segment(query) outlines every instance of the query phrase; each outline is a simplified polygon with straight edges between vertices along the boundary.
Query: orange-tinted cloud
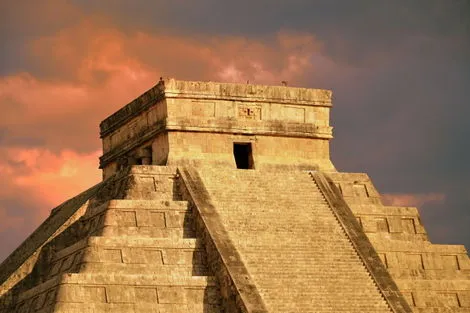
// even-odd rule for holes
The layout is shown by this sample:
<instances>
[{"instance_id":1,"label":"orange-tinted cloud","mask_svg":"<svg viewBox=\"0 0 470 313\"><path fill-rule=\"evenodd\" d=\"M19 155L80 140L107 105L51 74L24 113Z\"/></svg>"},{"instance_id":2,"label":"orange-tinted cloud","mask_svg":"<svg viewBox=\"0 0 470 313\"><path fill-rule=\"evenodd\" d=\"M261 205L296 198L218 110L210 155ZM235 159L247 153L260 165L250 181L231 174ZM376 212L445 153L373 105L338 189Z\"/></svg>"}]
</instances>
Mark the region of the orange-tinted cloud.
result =
<instances>
[{"instance_id":1,"label":"orange-tinted cloud","mask_svg":"<svg viewBox=\"0 0 470 313\"><path fill-rule=\"evenodd\" d=\"M97 168L100 151L84 154L77 153L71 150L64 149L57 154L45 149L11 148L1 152L3 156L0 162L0 175L6 179L0 193L0 198L4 198L11 194L21 195L26 198L39 209L29 213L37 223L48 215L51 209L77 193L91 187L99 181L101 176ZM13 217L6 216L6 210L3 210L3 217L8 219Z\"/></svg>"},{"instance_id":2,"label":"orange-tinted cloud","mask_svg":"<svg viewBox=\"0 0 470 313\"><path fill-rule=\"evenodd\" d=\"M160 75L176 77L182 79L215 80L275 84L285 80L291 84L302 83L304 76L314 68L311 60L313 55L321 52L321 46L312 35L284 32L280 32L276 36L259 41L238 37L207 37L195 38L163 34L127 33L105 27L90 20L85 20L77 26L61 30L56 34L36 39L31 43L31 58L38 64L44 67L44 72L38 78L26 73L0 78L0 106L5 109L0 118L0 127L7 129L10 142L35 142L56 152L65 147L88 153L99 148L98 125L101 120L155 84Z\"/></svg>"},{"instance_id":3,"label":"orange-tinted cloud","mask_svg":"<svg viewBox=\"0 0 470 313\"><path fill-rule=\"evenodd\" d=\"M0 193L0 218L12 227L18 227L25 236L47 216L53 207L98 182L102 176L98 168L98 158L101 153L98 129L100 121L155 84L161 75L184 79L229 81L277 84L286 79L291 83L301 82L305 74L312 70L311 56L321 50L321 46L312 35L282 32L270 38L255 40L242 37L205 37L175 36L164 33L152 34L141 32L125 33L90 18L62 29L54 34L33 39L29 44L29 57L36 70L34 74L26 72L0 77L0 106L2 110L0 117L0 174L4 180ZM0 251L0 258L5 252Z\"/></svg>"},{"instance_id":4,"label":"orange-tinted cloud","mask_svg":"<svg viewBox=\"0 0 470 313\"><path fill-rule=\"evenodd\" d=\"M442 193L436 193L414 194L408 194L403 193L399 194L382 194L382 200L385 205L394 206L402 206L421 207L426 204L431 203L443 203L446 199L446 195Z\"/></svg>"}]
</instances>

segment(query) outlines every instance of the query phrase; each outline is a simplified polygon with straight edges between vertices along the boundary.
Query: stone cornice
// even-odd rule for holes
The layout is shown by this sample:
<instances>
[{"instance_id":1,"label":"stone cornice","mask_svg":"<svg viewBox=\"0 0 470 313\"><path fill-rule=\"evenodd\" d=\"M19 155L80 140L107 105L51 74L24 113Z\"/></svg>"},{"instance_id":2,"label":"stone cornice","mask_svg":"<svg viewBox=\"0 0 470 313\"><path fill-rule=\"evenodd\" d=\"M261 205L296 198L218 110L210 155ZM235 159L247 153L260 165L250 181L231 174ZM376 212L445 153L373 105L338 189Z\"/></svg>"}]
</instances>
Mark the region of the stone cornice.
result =
<instances>
[{"instance_id":1,"label":"stone cornice","mask_svg":"<svg viewBox=\"0 0 470 313\"><path fill-rule=\"evenodd\" d=\"M156 104L160 101L166 98L185 98L199 100L228 100L244 102L275 103L290 104L310 106L318 106L331 107L332 93L330 90L301 88L282 86L270 86L246 84L207 82L185 81L176 80L172 78L161 80L156 85L140 96L101 122L100 127L100 136L102 138L119 128L130 120Z\"/></svg>"}]
</instances>

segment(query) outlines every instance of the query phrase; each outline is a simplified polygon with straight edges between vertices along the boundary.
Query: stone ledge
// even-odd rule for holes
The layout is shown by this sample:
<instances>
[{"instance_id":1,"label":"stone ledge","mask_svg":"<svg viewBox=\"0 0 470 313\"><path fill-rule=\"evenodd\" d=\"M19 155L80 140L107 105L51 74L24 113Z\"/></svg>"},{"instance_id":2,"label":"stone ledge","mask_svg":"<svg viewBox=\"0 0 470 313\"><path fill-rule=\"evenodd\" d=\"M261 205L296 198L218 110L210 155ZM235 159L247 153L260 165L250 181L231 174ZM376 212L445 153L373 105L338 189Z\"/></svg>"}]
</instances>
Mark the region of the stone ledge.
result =
<instances>
[{"instance_id":1,"label":"stone ledge","mask_svg":"<svg viewBox=\"0 0 470 313\"><path fill-rule=\"evenodd\" d=\"M272 86L244 84L209 82L182 81L171 78L158 81L159 83L140 96L104 120L100 124L100 134L102 138L137 115L155 105L160 101L166 98L181 98L243 101L256 102L271 102L288 104L322 106L331 107L332 92L330 90L302 88L282 86Z\"/></svg>"},{"instance_id":2,"label":"stone ledge","mask_svg":"<svg viewBox=\"0 0 470 313\"><path fill-rule=\"evenodd\" d=\"M248 84L190 81L182 81L171 78L158 83L163 84L166 97L185 97L203 99L227 99L252 101L284 103L308 104L313 105L331 106L332 93L330 90L301 88L295 87L258 85Z\"/></svg>"}]
</instances>

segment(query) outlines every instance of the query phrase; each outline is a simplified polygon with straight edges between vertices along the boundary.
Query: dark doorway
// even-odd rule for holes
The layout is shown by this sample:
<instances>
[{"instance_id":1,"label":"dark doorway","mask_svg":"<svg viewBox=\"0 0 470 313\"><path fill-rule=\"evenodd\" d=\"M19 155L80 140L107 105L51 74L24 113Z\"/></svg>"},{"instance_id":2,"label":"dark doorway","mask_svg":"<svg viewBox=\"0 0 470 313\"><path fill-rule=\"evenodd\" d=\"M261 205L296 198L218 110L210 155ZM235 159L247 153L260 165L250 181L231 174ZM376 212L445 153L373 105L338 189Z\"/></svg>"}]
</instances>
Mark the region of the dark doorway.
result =
<instances>
[{"instance_id":1,"label":"dark doorway","mask_svg":"<svg viewBox=\"0 0 470 313\"><path fill-rule=\"evenodd\" d=\"M252 169L254 168L251 143L234 143L233 150L235 160L237 168L240 169Z\"/></svg>"}]
</instances>

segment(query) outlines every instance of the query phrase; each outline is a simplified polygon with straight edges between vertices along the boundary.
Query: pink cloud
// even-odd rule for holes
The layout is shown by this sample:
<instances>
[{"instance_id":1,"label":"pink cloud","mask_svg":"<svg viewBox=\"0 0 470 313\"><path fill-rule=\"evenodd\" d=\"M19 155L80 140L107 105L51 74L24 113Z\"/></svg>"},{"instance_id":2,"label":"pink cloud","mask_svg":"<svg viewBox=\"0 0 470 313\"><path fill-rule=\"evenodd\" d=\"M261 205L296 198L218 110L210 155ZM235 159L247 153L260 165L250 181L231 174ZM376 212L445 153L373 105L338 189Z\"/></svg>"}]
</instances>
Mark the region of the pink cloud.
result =
<instances>
[{"instance_id":1,"label":"pink cloud","mask_svg":"<svg viewBox=\"0 0 470 313\"><path fill-rule=\"evenodd\" d=\"M28 198L30 202L34 202L36 207L40 208L38 211L30 212L34 216L36 221L40 221L46 217L52 208L58 205L67 199L99 182L101 178L101 174L98 168L98 157L102 151L97 151L90 153L82 154L69 150L63 150L56 154L46 149L35 149L11 148L3 152L4 157L0 161L0 175L11 178L4 181L4 185L0 193L0 197L4 197L11 194L22 195ZM3 214L7 219L12 217L7 217L4 209ZM17 169L21 166L21 170Z\"/></svg>"},{"instance_id":2,"label":"pink cloud","mask_svg":"<svg viewBox=\"0 0 470 313\"><path fill-rule=\"evenodd\" d=\"M98 126L100 121L154 85L161 76L171 76L182 79L207 80L277 84L286 79L293 85L298 82L312 69L311 56L321 51L321 46L313 36L306 34L281 32L272 37L259 40L233 36L224 37L171 35L164 31L154 34L139 32L125 32L106 24L106 20L92 17L76 23L70 23L52 35L35 38L30 42L28 49L30 61L37 69L34 74L26 72L8 76L0 77L0 129L6 130L0 150L0 174L3 178L3 185L0 191L0 203L3 207L0 213L0 219L23 232L31 231L32 223L37 225L48 215L51 209L67 199L92 186L100 180L101 174L98 168L98 158L101 153ZM68 6L68 11L79 17L79 12Z\"/></svg>"},{"instance_id":3,"label":"pink cloud","mask_svg":"<svg viewBox=\"0 0 470 313\"><path fill-rule=\"evenodd\" d=\"M446 195L442 193L437 193L415 194L405 194L382 194L382 200L385 205L394 206L402 206L421 207L426 204L431 203L441 203L445 201Z\"/></svg>"},{"instance_id":4,"label":"pink cloud","mask_svg":"<svg viewBox=\"0 0 470 313\"><path fill-rule=\"evenodd\" d=\"M234 82L247 82L262 84L280 84L284 79L294 86L314 69L325 73L329 70L311 63L312 55L321 54L321 44L310 34L281 32L270 38L255 40L242 37L204 37L196 38L163 34L150 34L141 32L127 33L107 27L92 19L83 21L76 26L65 28L53 35L35 39L30 43L32 61L43 66L47 79L26 73L0 78L0 105L4 113L0 116L0 126L8 130L9 140L14 142L16 138L32 138L56 152L64 148L90 152L99 148L98 125L100 121L155 84L161 75L183 79L212 80Z\"/></svg>"}]
</instances>

